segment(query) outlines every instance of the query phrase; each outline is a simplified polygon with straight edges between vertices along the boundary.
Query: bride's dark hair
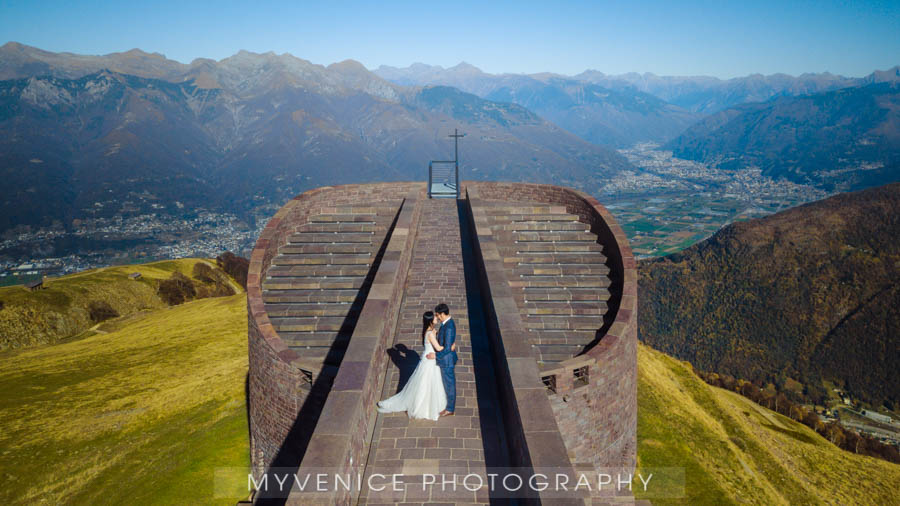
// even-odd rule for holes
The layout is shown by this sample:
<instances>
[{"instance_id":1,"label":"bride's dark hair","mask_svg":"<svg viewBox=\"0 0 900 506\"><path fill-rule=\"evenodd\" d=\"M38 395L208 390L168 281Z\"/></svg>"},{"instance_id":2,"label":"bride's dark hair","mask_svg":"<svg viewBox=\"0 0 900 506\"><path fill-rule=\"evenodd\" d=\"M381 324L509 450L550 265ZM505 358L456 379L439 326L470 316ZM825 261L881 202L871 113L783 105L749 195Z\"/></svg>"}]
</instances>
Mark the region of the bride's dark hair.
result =
<instances>
[{"instance_id":1,"label":"bride's dark hair","mask_svg":"<svg viewBox=\"0 0 900 506\"><path fill-rule=\"evenodd\" d=\"M423 315L423 325L422 336L424 339L424 336L429 327L432 325L434 317L434 311L426 311Z\"/></svg>"}]
</instances>

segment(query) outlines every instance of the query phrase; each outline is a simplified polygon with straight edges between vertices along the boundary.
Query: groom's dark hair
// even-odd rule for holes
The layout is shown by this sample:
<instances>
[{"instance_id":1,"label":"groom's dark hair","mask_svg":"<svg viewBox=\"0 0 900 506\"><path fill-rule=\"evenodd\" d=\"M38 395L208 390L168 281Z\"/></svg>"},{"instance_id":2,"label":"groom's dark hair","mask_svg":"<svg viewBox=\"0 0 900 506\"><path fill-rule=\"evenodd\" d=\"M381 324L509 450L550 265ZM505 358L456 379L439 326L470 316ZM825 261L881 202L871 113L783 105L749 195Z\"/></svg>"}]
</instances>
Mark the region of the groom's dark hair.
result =
<instances>
[{"instance_id":1,"label":"groom's dark hair","mask_svg":"<svg viewBox=\"0 0 900 506\"><path fill-rule=\"evenodd\" d=\"M450 311L448 305L444 303L440 303L435 307L434 312L440 314L445 314L449 315Z\"/></svg>"}]
</instances>

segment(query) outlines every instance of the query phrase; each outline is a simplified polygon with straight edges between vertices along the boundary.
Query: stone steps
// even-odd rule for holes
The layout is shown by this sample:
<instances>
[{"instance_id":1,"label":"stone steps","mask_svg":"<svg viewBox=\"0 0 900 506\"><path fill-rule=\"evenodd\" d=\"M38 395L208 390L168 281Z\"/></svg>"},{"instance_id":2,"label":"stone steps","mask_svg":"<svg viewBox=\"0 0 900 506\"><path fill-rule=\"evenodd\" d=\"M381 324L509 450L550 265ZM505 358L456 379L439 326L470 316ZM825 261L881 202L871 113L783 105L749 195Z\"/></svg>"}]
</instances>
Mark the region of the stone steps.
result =
<instances>
[{"instance_id":1,"label":"stone steps","mask_svg":"<svg viewBox=\"0 0 900 506\"><path fill-rule=\"evenodd\" d=\"M369 214L362 214L358 215L350 214L318 214L308 218L308 223L354 223L358 224L362 223L367 224L376 224L376 216Z\"/></svg>"},{"instance_id":2,"label":"stone steps","mask_svg":"<svg viewBox=\"0 0 900 506\"><path fill-rule=\"evenodd\" d=\"M283 289L358 289L362 287L364 279L363 277L330 278L313 277L307 278L285 277L279 277L266 279L261 285L264 290Z\"/></svg>"},{"instance_id":3,"label":"stone steps","mask_svg":"<svg viewBox=\"0 0 900 506\"><path fill-rule=\"evenodd\" d=\"M504 263L529 264L586 264L605 265L606 261L606 257L600 252L592 252L588 255L581 252L520 252L516 251L514 253L504 257Z\"/></svg>"},{"instance_id":4,"label":"stone steps","mask_svg":"<svg viewBox=\"0 0 900 506\"><path fill-rule=\"evenodd\" d=\"M331 290L315 289L311 290L305 289L288 289L286 290L263 290L263 298L268 308L268 304L291 303L328 303L343 302L352 303L359 295L359 290Z\"/></svg>"},{"instance_id":5,"label":"stone steps","mask_svg":"<svg viewBox=\"0 0 900 506\"><path fill-rule=\"evenodd\" d=\"M529 232L542 231L553 232L576 231L589 231L589 227L583 223L575 221L553 221L551 222L517 222L505 224L500 224L496 225L497 230L508 232Z\"/></svg>"},{"instance_id":6,"label":"stone steps","mask_svg":"<svg viewBox=\"0 0 900 506\"><path fill-rule=\"evenodd\" d=\"M270 319L278 331L305 332L352 331L355 322L348 322L346 317L276 317L270 315Z\"/></svg>"},{"instance_id":7,"label":"stone steps","mask_svg":"<svg viewBox=\"0 0 900 506\"><path fill-rule=\"evenodd\" d=\"M599 289L595 288L584 289L561 287L527 287L523 289L522 299L524 302L533 301L604 301L608 300L610 296L608 288Z\"/></svg>"},{"instance_id":8,"label":"stone steps","mask_svg":"<svg viewBox=\"0 0 900 506\"><path fill-rule=\"evenodd\" d=\"M293 254L298 255L320 255L324 254L335 255L360 255L366 257L372 256L372 252L371 241L364 243L315 243L295 244L289 243L279 248L279 254L289 255Z\"/></svg>"},{"instance_id":9,"label":"stone steps","mask_svg":"<svg viewBox=\"0 0 900 506\"><path fill-rule=\"evenodd\" d=\"M316 302L314 303L272 303L266 306L267 314L271 317L292 317L302 316L306 317L317 316L357 316L360 310L359 306L354 308L352 303L328 303Z\"/></svg>"},{"instance_id":10,"label":"stone steps","mask_svg":"<svg viewBox=\"0 0 900 506\"><path fill-rule=\"evenodd\" d=\"M349 344L350 334L337 332L299 332L283 331L278 334L289 347L311 347L334 346L345 348Z\"/></svg>"},{"instance_id":11,"label":"stone steps","mask_svg":"<svg viewBox=\"0 0 900 506\"><path fill-rule=\"evenodd\" d=\"M373 259L372 252L360 253L287 253L282 252L272 260L272 265L369 265Z\"/></svg>"},{"instance_id":12,"label":"stone steps","mask_svg":"<svg viewBox=\"0 0 900 506\"><path fill-rule=\"evenodd\" d=\"M524 326L528 331L528 338L539 364L551 364L573 357L595 342L598 330L603 327L610 287L609 269L603 247L588 225L579 221L579 217L565 212L564 207L547 205L504 205L500 202L486 204L483 209L505 268L507 281L512 289Z\"/></svg>"},{"instance_id":13,"label":"stone steps","mask_svg":"<svg viewBox=\"0 0 900 506\"><path fill-rule=\"evenodd\" d=\"M297 352L304 367L324 375L326 368L339 365L361 311L361 297L368 289L366 284L374 261L399 208L400 201L392 205L359 203L355 205L322 208L320 213L308 216L305 223L298 226L279 249L261 283L264 304L271 323L286 345Z\"/></svg>"},{"instance_id":14,"label":"stone steps","mask_svg":"<svg viewBox=\"0 0 900 506\"><path fill-rule=\"evenodd\" d=\"M324 365L330 365L339 366L342 358L346 350L346 346L341 347L335 346L316 346L294 345L287 346L296 351L306 360L311 361L319 362Z\"/></svg>"},{"instance_id":15,"label":"stone steps","mask_svg":"<svg viewBox=\"0 0 900 506\"><path fill-rule=\"evenodd\" d=\"M288 239L287 244L293 245L312 244L325 243L329 244L338 243L342 244L349 243L360 243L371 244L372 240L373 232L319 232L315 233L309 232L307 233L302 232L291 235Z\"/></svg>"},{"instance_id":16,"label":"stone steps","mask_svg":"<svg viewBox=\"0 0 900 506\"><path fill-rule=\"evenodd\" d=\"M319 214L328 215L358 215L381 214L397 211L395 206L386 202L372 202L368 203L362 203L355 205L343 205L335 207L322 207Z\"/></svg>"},{"instance_id":17,"label":"stone steps","mask_svg":"<svg viewBox=\"0 0 900 506\"><path fill-rule=\"evenodd\" d=\"M535 223L558 222L578 222L578 217L574 215L562 213L524 213L520 214L513 214L498 216L488 216L489 220L495 223Z\"/></svg>"},{"instance_id":18,"label":"stone steps","mask_svg":"<svg viewBox=\"0 0 900 506\"><path fill-rule=\"evenodd\" d=\"M314 264L312 265L278 265L272 266L267 270L268 277L295 276L342 277L365 276L369 273L369 265L361 264L350 265Z\"/></svg>"},{"instance_id":19,"label":"stone steps","mask_svg":"<svg viewBox=\"0 0 900 506\"><path fill-rule=\"evenodd\" d=\"M596 331L580 331L576 330L554 331L548 331L541 329L529 329L529 343L534 344L564 344L584 346L593 342L596 338Z\"/></svg>"},{"instance_id":20,"label":"stone steps","mask_svg":"<svg viewBox=\"0 0 900 506\"><path fill-rule=\"evenodd\" d=\"M583 230L581 231L513 231L512 233L515 238L517 243L534 242L544 242L551 241L555 242L562 241L571 241L596 243L597 237L589 232Z\"/></svg>"},{"instance_id":21,"label":"stone steps","mask_svg":"<svg viewBox=\"0 0 900 506\"><path fill-rule=\"evenodd\" d=\"M610 284L609 277L602 275L562 275L558 276L538 275L522 275L509 279L510 286L529 287L549 287L572 288L608 288Z\"/></svg>"},{"instance_id":22,"label":"stone steps","mask_svg":"<svg viewBox=\"0 0 900 506\"><path fill-rule=\"evenodd\" d=\"M532 347L535 351L539 362L546 364L552 364L564 361L575 356L584 351L585 347L583 345L571 344L533 344Z\"/></svg>"},{"instance_id":23,"label":"stone steps","mask_svg":"<svg viewBox=\"0 0 900 506\"><path fill-rule=\"evenodd\" d=\"M523 276L528 275L562 276L585 275L601 275L606 276L609 272L609 267L604 264L581 264L577 263L567 264L558 263L554 264L524 264L520 263L512 269L513 275Z\"/></svg>"},{"instance_id":24,"label":"stone steps","mask_svg":"<svg viewBox=\"0 0 900 506\"><path fill-rule=\"evenodd\" d=\"M506 217L512 215L567 215L566 207L561 205L539 204L531 206L527 206L496 202L484 206L485 215L490 216L501 216Z\"/></svg>"},{"instance_id":25,"label":"stone steps","mask_svg":"<svg viewBox=\"0 0 900 506\"><path fill-rule=\"evenodd\" d=\"M554 315L530 314L523 319L524 326L529 329L564 330L595 331L603 326L603 315Z\"/></svg>"},{"instance_id":26,"label":"stone steps","mask_svg":"<svg viewBox=\"0 0 900 506\"><path fill-rule=\"evenodd\" d=\"M314 233L325 233L329 232L352 233L375 232L376 228L375 222L370 223L358 222L344 223L340 222L318 222L303 224L298 231L297 234Z\"/></svg>"},{"instance_id":27,"label":"stone steps","mask_svg":"<svg viewBox=\"0 0 900 506\"><path fill-rule=\"evenodd\" d=\"M589 253L593 252L602 253L602 246L593 242L573 241L551 241L546 242L517 242L513 245L506 246L504 249L514 249L517 254L523 254L540 252L557 253Z\"/></svg>"},{"instance_id":28,"label":"stone steps","mask_svg":"<svg viewBox=\"0 0 900 506\"><path fill-rule=\"evenodd\" d=\"M570 316L581 315L604 315L607 309L606 301L530 301L524 303L524 309L531 315L566 315Z\"/></svg>"}]
</instances>

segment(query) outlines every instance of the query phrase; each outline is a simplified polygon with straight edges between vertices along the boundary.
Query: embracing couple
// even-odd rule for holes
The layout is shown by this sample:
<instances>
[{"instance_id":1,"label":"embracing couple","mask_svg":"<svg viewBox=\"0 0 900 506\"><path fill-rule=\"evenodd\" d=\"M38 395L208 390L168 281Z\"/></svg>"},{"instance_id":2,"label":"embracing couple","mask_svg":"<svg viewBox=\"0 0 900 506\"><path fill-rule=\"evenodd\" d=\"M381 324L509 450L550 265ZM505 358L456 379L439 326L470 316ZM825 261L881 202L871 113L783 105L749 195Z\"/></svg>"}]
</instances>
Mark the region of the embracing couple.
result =
<instances>
[{"instance_id":1,"label":"embracing couple","mask_svg":"<svg viewBox=\"0 0 900 506\"><path fill-rule=\"evenodd\" d=\"M424 359L420 360L403 389L395 395L377 403L377 410L384 413L406 411L409 417L436 420L440 417L454 415L456 393L454 368L458 358L456 351L456 327L447 304L441 303L433 311L424 312L423 320Z\"/></svg>"}]
</instances>

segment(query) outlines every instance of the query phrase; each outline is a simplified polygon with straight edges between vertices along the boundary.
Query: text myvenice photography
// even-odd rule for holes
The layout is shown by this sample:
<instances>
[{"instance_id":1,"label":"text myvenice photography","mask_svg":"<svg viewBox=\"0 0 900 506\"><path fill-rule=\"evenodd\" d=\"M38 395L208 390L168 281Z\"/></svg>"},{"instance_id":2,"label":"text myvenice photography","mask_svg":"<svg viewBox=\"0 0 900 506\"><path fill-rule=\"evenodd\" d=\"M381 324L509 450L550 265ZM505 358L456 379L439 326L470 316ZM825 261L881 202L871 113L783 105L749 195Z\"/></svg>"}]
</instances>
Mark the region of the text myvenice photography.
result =
<instances>
[{"instance_id":1,"label":"text myvenice photography","mask_svg":"<svg viewBox=\"0 0 900 506\"><path fill-rule=\"evenodd\" d=\"M639 492L642 497L665 498L684 498L685 468L666 467L642 469L630 472L620 469L595 469L581 472L563 468L530 469L522 468L491 468L478 472L452 468L434 472L411 470L404 472L393 472L389 469L368 469L364 472L350 472L334 469L271 468L260 474L249 473L243 468L216 468L216 497L227 496L243 484L245 492L254 492L257 496L270 498L294 496L301 494L326 494L334 498L341 492L372 495L380 497L408 497L410 493L420 492L431 497L460 498L467 495L488 493L491 498L524 498L538 495L543 498L554 498L584 496L614 496Z\"/></svg>"}]
</instances>

